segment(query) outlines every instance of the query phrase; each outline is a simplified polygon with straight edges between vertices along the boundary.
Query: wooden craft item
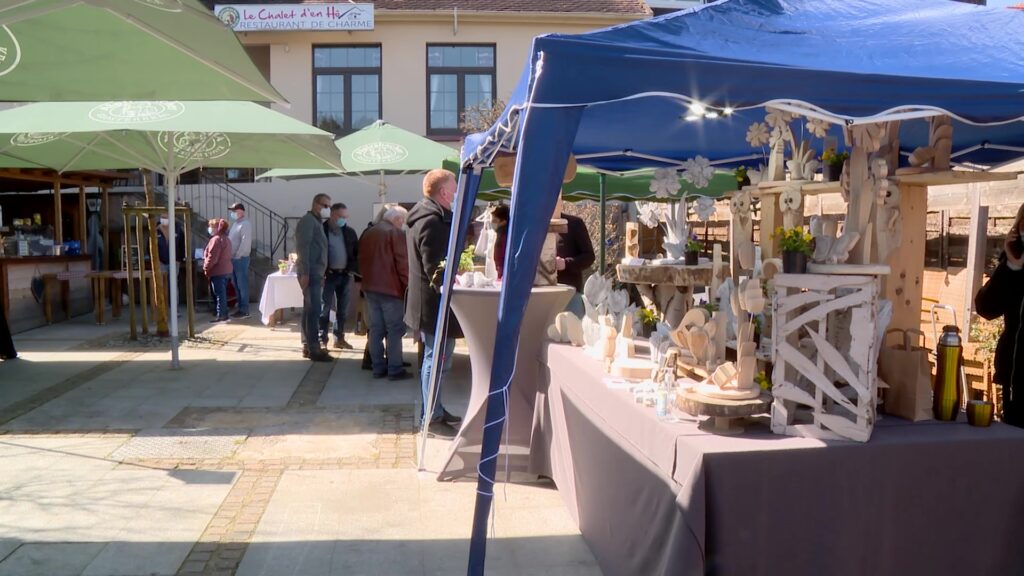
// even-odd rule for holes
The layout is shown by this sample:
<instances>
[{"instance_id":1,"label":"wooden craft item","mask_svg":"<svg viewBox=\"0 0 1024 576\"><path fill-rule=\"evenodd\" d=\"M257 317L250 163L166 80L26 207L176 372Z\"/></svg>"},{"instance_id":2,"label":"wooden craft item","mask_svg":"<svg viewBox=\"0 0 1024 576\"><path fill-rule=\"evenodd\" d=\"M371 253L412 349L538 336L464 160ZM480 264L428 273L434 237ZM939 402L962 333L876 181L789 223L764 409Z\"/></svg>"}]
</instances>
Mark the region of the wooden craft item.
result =
<instances>
[{"instance_id":1,"label":"wooden craft item","mask_svg":"<svg viewBox=\"0 0 1024 576\"><path fill-rule=\"evenodd\" d=\"M620 329L617 336L616 343L615 357L618 359L626 359L636 357L634 338L633 320L632 315L624 314L622 320Z\"/></svg>"},{"instance_id":2,"label":"wooden craft item","mask_svg":"<svg viewBox=\"0 0 1024 576\"><path fill-rule=\"evenodd\" d=\"M713 245L712 256L712 277L710 294L717 294L719 288L721 284L723 272L727 269L724 265L722 247L720 243L716 243Z\"/></svg>"},{"instance_id":3,"label":"wooden craft item","mask_svg":"<svg viewBox=\"0 0 1024 576\"><path fill-rule=\"evenodd\" d=\"M645 380L652 377L656 369L656 365L650 360L643 358L616 358L610 365L608 372L613 376L626 379Z\"/></svg>"},{"instance_id":4,"label":"wooden craft item","mask_svg":"<svg viewBox=\"0 0 1024 576\"><path fill-rule=\"evenodd\" d=\"M574 314L567 312L562 312L557 315L553 324L548 329L548 336L552 341L565 343L566 342L579 347L585 345L582 321Z\"/></svg>"}]
</instances>

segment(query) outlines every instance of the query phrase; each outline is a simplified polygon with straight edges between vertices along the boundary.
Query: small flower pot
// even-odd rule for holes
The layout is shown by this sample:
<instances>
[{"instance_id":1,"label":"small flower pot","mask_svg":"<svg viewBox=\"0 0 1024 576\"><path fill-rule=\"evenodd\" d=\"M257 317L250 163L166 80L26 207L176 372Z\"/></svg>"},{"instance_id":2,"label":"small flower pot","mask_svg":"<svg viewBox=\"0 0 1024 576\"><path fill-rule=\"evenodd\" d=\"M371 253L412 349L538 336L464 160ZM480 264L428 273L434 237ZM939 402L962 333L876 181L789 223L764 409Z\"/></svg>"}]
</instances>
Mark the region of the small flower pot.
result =
<instances>
[{"instance_id":1,"label":"small flower pot","mask_svg":"<svg viewBox=\"0 0 1024 576\"><path fill-rule=\"evenodd\" d=\"M640 324L640 336L644 338L650 338L653 331L654 325L642 322Z\"/></svg>"},{"instance_id":2,"label":"small flower pot","mask_svg":"<svg viewBox=\"0 0 1024 576\"><path fill-rule=\"evenodd\" d=\"M839 181L841 176L842 170L842 165L834 167L829 164L825 164L823 171L824 180L830 182Z\"/></svg>"},{"instance_id":3,"label":"small flower pot","mask_svg":"<svg viewBox=\"0 0 1024 576\"><path fill-rule=\"evenodd\" d=\"M741 191L743 187L751 185L750 177L746 176L741 180L737 179L737 189Z\"/></svg>"},{"instance_id":4,"label":"small flower pot","mask_svg":"<svg viewBox=\"0 0 1024 576\"><path fill-rule=\"evenodd\" d=\"M695 251L685 251L684 254L684 261L685 265L698 265L699 261L699 252Z\"/></svg>"},{"instance_id":5,"label":"small flower pot","mask_svg":"<svg viewBox=\"0 0 1024 576\"><path fill-rule=\"evenodd\" d=\"M782 253L783 259L783 272L787 274L803 274L807 273L807 256L804 252L790 251L785 251Z\"/></svg>"}]
</instances>

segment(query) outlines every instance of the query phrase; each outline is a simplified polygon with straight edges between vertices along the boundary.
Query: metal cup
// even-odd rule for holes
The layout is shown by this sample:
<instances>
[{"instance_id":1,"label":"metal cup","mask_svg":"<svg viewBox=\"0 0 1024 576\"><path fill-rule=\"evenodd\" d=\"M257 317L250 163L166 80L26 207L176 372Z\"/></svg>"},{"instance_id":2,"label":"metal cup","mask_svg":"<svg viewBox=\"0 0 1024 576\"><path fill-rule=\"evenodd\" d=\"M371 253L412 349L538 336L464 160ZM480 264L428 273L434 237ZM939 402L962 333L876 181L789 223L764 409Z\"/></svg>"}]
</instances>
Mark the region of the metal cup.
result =
<instances>
[{"instance_id":1,"label":"metal cup","mask_svg":"<svg viewBox=\"0 0 1024 576\"><path fill-rule=\"evenodd\" d=\"M992 402L980 400L970 400L967 405L967 418L968 422L971 426L982 427L989 427L993 419L994 405Z\"/></svg>"}]
</instances>

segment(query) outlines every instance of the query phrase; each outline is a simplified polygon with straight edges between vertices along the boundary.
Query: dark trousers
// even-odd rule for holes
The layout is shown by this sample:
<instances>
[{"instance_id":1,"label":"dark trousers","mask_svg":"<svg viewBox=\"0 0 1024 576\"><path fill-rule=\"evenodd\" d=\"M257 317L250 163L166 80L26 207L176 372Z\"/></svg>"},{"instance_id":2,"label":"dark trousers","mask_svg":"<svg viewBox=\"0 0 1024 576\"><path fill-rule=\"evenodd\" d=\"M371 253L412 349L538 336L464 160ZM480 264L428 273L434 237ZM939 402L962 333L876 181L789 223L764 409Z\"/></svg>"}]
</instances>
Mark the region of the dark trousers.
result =
<instances>
[{"instance_id":1,"label":"dark trousers","mask_svg":"<svg viewBox=\"0 0 1024 576\"><path fill-rule=\"evenodd\" d=\"M302 291L304 303L302 317L302 341L304 346L310 353L320 349L318 334L319 320L321 313L323 289L323 277L318 274L311 274L309 278L309 285Z\"/></svg>"},{"instance_id":2,"label":"dark trousers","mask_svg":"<svg viewBox=\"0 0 1024 576\"><path fill-rule=\"evenodd\" d=\"M336 324L334 330L334 334L337 339L343 339L345 323L347 319L346 314L350 300L351 277L348 273L328 270L324 280L322 309L319 318L319 335L322 342L327 341L330 324L330 311L336 302Z\"/></svg>"},{"instance_id":3,"label":"dark trousers","mask_svg":"<svg viewBox=\"0 0 1024 576\"><path fill-rule=\"evenodd\" d=\"M210 278L215 302L215 313L218 318L228 318L227 284L232 275L228 274L226 275L214 276Z\"/></svg>"},{"instance_id":4,"label":"dark trousers","mask_svg":"<svg viewBox=\"0 0 1024 576\"><path fill-rule=\"evenodd\" d=\"M0 302L0 357L5 358L13 358L17 356L9 326L7 322L4 306Z\"/></svg>"}]
</instances>

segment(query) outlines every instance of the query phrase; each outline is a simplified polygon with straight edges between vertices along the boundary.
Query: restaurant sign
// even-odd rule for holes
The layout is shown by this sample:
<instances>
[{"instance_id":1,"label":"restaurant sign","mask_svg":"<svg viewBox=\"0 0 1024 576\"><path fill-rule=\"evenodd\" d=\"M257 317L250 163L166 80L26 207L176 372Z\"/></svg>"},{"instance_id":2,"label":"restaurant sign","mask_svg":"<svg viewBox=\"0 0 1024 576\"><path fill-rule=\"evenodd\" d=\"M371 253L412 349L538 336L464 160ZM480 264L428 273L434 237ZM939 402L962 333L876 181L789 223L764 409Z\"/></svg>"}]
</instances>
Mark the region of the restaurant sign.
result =
<instances>
[{"instance_id":1,"label":"restaurant sign","mask_svg":"<svg viewBox=\"0 0 1024 576\"><path fill-rule=\"evenodd\" d=\"M374 5L369 3L362 4L350 3L334 3L332 4L264 4L260 5L220 4L214 6L214 14L231 29L241 32L258 31L301 31L374 30Z\"/></svg>"}]
</instances>

